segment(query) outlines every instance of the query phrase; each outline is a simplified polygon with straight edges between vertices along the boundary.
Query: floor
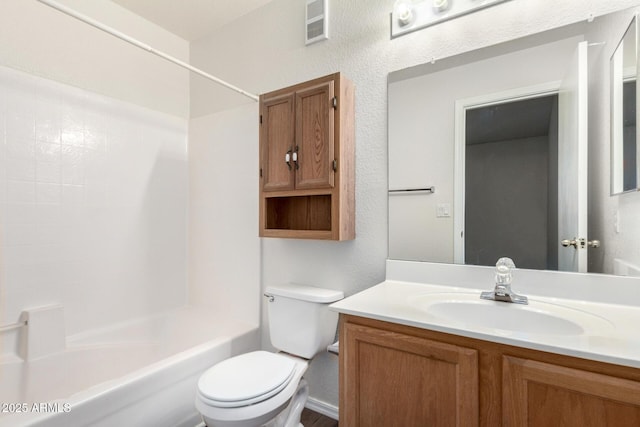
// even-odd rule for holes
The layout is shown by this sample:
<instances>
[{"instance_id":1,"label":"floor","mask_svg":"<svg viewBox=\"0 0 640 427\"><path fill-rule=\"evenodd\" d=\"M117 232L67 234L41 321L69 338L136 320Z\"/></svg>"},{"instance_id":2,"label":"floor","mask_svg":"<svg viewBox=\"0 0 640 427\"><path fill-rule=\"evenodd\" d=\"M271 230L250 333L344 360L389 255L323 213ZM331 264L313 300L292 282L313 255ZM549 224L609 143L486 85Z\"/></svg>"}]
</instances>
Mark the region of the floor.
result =
<instances>
[{"instance_id":1,"label":"floor","mask_svg":"<svg viewBox=\"0 0 640 427\"><path fill-rule=\"evenodd\" d=\"M338 427L338 421L318 413L305 408L302 413L301 422L304 427Z\"/></svg>"}]
</instances>

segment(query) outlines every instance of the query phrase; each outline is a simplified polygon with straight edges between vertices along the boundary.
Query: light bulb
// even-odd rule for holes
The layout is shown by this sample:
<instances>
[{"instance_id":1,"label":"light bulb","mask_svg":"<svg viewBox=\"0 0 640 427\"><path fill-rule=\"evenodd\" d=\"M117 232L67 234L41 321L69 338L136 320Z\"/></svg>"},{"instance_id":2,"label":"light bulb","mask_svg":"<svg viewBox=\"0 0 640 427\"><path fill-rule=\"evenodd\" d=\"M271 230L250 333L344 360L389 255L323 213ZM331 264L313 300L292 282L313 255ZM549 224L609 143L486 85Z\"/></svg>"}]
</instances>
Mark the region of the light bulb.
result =
<instances>
[{"instance_id":1,"label":"light bulb","mask_svg":"<svg viewBox=\"0 0 640 427\"><path fill-rule=\"evenodd\" d=\"M411 23L413 19L414 15L413 10L413 6L411 0L397 0L394 4L393 12L393 16L397 19L401 26L405 26Z\"/></svg>"},{"instance_id":2,"label":"light bulb","mask_svg":"<svg viewBox=\"0 0 640 427\"><path fill-rule=\"evenodd\" d=\"M449 5L449 4L448 0L433 0L433 7L437 12L441 12L447 9Z\"/></svg>"}]
</instances>

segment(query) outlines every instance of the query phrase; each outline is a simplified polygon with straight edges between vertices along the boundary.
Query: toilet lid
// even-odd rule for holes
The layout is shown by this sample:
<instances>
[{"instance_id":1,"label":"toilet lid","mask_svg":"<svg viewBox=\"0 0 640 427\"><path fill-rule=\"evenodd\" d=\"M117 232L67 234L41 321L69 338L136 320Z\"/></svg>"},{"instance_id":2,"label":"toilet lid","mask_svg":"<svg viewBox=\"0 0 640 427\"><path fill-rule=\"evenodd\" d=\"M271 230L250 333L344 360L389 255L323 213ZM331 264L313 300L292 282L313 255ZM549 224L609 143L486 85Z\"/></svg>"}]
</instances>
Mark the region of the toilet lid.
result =
<instances>
[{"instance_id":1,"label":"toilet lid","mask_svg":"<svg viewBox=\"0 0 640 427\"><path fill-rule=\"evenodd\" d=\"M216 406L225 407L238 407L260 402L278 393L289 383L295 372L295 363L292 359L264 351L258 351L240 355L223 361L208 369L199 379L198 386L200 394Z\"/></svg>"}]
</instances>

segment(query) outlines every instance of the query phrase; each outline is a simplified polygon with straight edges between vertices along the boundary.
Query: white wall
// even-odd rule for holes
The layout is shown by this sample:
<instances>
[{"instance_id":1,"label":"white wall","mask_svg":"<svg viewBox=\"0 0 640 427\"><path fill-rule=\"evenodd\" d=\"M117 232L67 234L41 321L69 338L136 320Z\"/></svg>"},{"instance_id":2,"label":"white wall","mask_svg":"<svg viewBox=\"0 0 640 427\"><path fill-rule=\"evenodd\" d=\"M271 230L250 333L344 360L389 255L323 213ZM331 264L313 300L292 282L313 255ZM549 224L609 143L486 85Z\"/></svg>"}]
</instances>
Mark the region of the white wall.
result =
<instances>
[{"instance_id":1,"label":"white wall","mask_svg":"<svg viewBox=\"0 0 640 427\"><path fill-rule=\"evenodd\" d=\"M0 64L105 95L185 118L189 115L189 72L34 0L1 0L0 5ZM188 60L189 52L188 42L151 23L108 0L61 0L60 2L86 15L183 60Z\"/></svg>"},{"instance_id":2,"label":"white wall","mask_svg":"<svg viewBox=\"0 0 640 427\"><path fill-rule=\"evenodd\" d=\"M73 334L178 307L186 303L186 216L187 196L186 120L150 110L0 66L0 324L16 322L24 309L49 304L63 304L67 334ZM16 333L2 333L2 352L12 353L15 349Z\"/></svg>"},{"instance_id":3,"label":"white wall","mask_svg":"<svg viewBox=\"0 0 640 427\"><path fill-rule=\"evenodd\" d=\"M262 255L262 286L282 282L293 281L345 290L348 295L384 280L387 249L387 142L386 109L387 74L391 71L446 57L581 20L637 4L637 0L614 0L605 2L596 0L535 1L515 0L393 40L389 39L389 14L394 3L390 0L360 1L329 0L331 38L327 41L304 47L304 2L297 0L276 0L191 45L191 63L248 90L261 93L340 70L355 82L356 92L356 240L343 243L273 239L264 239ZM191 91L193 116L200 116L246 103L243 98L194 79ZM337 401L337 363L335 358L327 356L313 362L308 374L312 396L335 405ZM252 153L245 154L257 158L257 129ZM253 228L257 216L245 225ZM235 247L231 239L227 245Z\"/></svg>"},{"instance_id":4,"label":"white wall","mask_svg":"<svg viewBox=\"0 0 640 427\"><path fill-rule=\"evenodd\" d=\"M257 115L257 104L253 103L226 111L190 120L189 139L189 176L190 182L189 213L189 299L192 304L204 305L223 317L260 324L260 241L258 237L258 194L257 177L258 159L252 153L258 126Z\"/></svg>"}]
</instances>

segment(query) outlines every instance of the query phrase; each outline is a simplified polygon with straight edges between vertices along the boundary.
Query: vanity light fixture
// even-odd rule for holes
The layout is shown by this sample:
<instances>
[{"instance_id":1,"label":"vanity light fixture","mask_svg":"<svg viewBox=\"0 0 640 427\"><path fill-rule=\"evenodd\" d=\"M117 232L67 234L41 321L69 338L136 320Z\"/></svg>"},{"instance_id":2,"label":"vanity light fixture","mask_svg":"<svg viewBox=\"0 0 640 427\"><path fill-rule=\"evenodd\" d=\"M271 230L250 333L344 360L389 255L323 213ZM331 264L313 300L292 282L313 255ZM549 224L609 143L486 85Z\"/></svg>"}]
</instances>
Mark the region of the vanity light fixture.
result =
<instances>
[{"instance_id":1,"label":"vanity light fixture","mask_svg":"<svg viewBox=\"0 0 640 427\"><path fill-rule=\"evenodd\" d=\"M396 0L391 15L391 39L395 38L427 27L448 20L477 11L478 10L499 4L510 0Z\"/></svg>"},{"instance_id":2,"label":"vanity light fixture","mask_svg":"<svg viewBox=\"0 0 640 427\"><path fill-rule=\"evenodd\" d=\"M414 17L413 8L413 4L411 0L395 0L392 16L396 18L399 25L404 27L412 23Z\"/></svg>"},{"instance_id":3,"label":"vanity light fixture","mask_svg":"<svg viewBox=\"0 0 640 427\"><path fill-rule=\"evenodd\" d=\"M447 9L449 5L449 1L447 0L433 0L433 9L437 12L443 12Z\"/></svg>"}]
</instances>

